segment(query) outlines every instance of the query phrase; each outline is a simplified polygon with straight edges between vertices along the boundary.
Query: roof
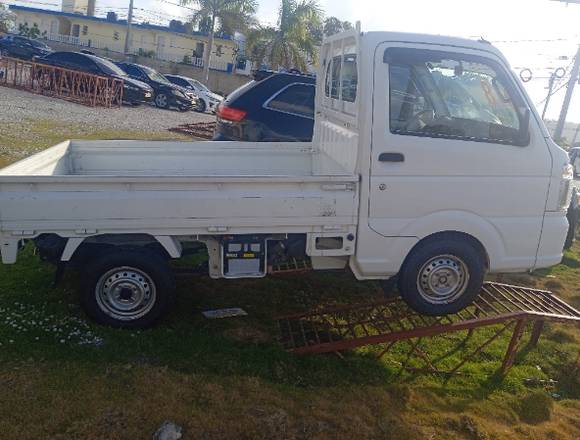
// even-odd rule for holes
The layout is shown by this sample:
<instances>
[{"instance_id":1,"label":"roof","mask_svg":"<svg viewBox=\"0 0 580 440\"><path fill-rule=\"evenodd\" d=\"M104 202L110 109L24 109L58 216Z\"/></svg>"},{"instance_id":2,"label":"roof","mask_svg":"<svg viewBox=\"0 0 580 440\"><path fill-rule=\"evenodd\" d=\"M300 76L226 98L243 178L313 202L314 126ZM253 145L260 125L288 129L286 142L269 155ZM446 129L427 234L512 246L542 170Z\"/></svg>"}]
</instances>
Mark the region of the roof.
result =
<instances>
[{"instance_id":1,"label":"roof","mask_svg":"<svg viewBox=\"0 0 580 440\"><path fill-rule=\"evenodd\" d=\"M500 51L488 41L481 39L477 40L450 36L415 33L391 32L368 32L364 34L364 38L372 44L377 45L383 42L396 42L432 44L446 46L452 46L490 52L503 57Z\"/></svg>"},{"instance_id":2,"label":"roof","mask_svg":"<svg viewBox=\"0 0 580 440\"><path fill-rule=\"evenodd\" d=\"M53 10L49 10L29 7L16 5L9 5L10 10L36 13L85 20L111 24L126 25L127 21L125 20L110 21L103 17L93 17L84 15ZM208 33L194 31L191 34L172 29L168 27L144 23L133 23L132 26L136 28L153 30L171 33L186 36L195 36L208 37ZM231 41L235 40L232 36L224 34L219 36L216 35L216 39Z\"/></svg>"}]
</instances>

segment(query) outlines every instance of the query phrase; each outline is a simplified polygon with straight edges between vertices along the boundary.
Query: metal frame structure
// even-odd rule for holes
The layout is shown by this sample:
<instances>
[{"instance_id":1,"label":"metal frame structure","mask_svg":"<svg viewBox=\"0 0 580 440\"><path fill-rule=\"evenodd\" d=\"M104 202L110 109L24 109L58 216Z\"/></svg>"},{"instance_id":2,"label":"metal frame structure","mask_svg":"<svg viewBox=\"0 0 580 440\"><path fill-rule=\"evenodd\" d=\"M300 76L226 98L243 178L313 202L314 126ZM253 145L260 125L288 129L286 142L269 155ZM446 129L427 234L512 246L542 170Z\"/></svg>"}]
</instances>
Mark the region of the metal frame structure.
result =
<instances>
[{"instance_id":1,"label":"metal frame structure","mask_svg":"<svg viewBox=\"0 0 580 440\"><path fill-rule=\"evenodd\" d=\"M278 319L281 342L287 350L299 354L338 352L371 345L384 345L377 357L382 358L398 344L405 343L411 346L402 365L402 369L450 375L456 374L465 364L479 355L492 343L511 330L511 337L500 370L503 377L513 365L521 344L522 337L528 325L533 324L529 347L536 346L546 322L580 323L580 312L547 291L496 283L486 283L477 300L466 309L453 315L434 317L420 315L413 311L400 299L386 300L380 302L325 309L303 314L282 317ZM443 356L433 359L420 347L425 338L444 337L466 330L468 335L449 351L454 353L470 339L475 331L480 329L487 329L485 339L463 356L458 364L443 371L438 365L449 356ZM413 357L421 358L423 366L419 368L410 367L410 362Z\"/></svg>"},{"instance_id":2,"label":"metal frame structure","mask_svg":"<svg viewBox=\"0 0 580 440\"><path fill-rule=\"evenodd\" d=\"M104 107L109 108L122 107L124 81L120 79L104 77L96 75L18 59L5 57L0 57L0 86L24 90L34 93L66 100L93 107Z\"/></svg>"}]
</instances>

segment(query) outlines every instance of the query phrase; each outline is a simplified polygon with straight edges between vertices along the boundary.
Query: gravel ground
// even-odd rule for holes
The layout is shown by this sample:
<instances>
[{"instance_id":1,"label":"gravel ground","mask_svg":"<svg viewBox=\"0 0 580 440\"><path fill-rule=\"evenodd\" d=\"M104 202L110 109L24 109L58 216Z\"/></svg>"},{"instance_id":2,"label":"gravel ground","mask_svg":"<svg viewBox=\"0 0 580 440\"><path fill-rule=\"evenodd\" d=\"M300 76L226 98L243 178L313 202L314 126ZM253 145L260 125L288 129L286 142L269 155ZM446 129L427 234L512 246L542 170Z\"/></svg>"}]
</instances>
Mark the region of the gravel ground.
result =
<instances>
[{"instance_id":1,"label":"gravel ground","mask_svg":"<svg viewBox=\"0 0 580 440\"><path fill-rule=\"evenodd\" d=\"M164 132L168 129L179 125L200 122L210 122L215 120L215 116L208 114L201 114L193 112L181 112L169 110L161 110L151 106L125 107L117 109L93 108L61 100L37 95L22 91L0 87L0 123L8 125L17 124L27 120L40 121L53 121L62 124L69 124L91 126L103 130L122 130L156 132ZM3 129L0 124L0 134Z\"/></svg>"}]
</instances>

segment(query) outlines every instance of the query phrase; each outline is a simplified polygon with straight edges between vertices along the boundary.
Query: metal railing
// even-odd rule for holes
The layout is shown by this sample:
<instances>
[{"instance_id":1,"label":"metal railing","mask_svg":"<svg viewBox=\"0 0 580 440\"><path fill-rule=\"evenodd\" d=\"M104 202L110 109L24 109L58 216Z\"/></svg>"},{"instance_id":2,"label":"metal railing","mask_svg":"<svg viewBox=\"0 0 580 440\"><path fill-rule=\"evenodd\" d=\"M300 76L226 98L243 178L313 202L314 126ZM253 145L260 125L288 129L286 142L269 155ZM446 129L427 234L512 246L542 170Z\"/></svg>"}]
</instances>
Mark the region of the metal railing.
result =
<instances>
[{"instance_id":1,"label":"metal railing","mask_svg":"<svg viewBox=\"0 0 580 440\"><path fill-rule=\"evenodd\" d=\"M43 64L5 57L0 57L0 86L24 90L34 93L66 100L93 107L97 106L110 108L122 106L124 81L119 79L105 77Z\"/></svg>"}]
</instances>

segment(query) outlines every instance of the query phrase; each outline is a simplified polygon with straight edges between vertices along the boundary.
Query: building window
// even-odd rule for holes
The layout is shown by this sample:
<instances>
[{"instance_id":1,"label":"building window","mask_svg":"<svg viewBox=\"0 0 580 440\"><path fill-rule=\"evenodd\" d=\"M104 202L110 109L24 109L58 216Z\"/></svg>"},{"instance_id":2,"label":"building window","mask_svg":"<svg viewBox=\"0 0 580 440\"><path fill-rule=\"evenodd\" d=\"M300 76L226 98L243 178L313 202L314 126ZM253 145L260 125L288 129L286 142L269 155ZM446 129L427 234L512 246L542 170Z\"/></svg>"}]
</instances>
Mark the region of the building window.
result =
<instances>
[{"instance_id":1,"label":"building window","mask_svg":"<svg viewBox=\"0 0 580 440\"><path fill-rule=\"evenodd\" d=\"M114 40L118 41L120 38L119 32L117 31L115 31L113 35Z\"/></svg>"},{"instance_id":2,"label":"building window","mask_svg":"<svg viewBox=\"0 0 580 440\"><path fill-rule=\"evenodd\" d=\"M88 36L88 27L87 25L83 25L82 30L82 35L86 36L87 34Z\"/></svg>"},{"instance_id":3,"label":"building window","mask_svg":"<svg viewBox=\"0 0 580 440\"><path fill-rule=\"evenodd\" d=\"M170 40L170 47L174 48L175 46L176 48L176 40L173 36Z\"/></svg>"},{"instance_id":4,"label":"building window","mask_svg":"<svg viewBox=\"0 0 580 440\"><path fill-rule=\"evenodd\" d=\"M71 35L74 37L79 37L80 35L80 25L78 24L74 24L72 27Z\"/></svg>"},{"instance_id":5,"label":"building window","mask_svg":"<svg viewBox=\"0 0 580 440\"><path fill-rule=\"evenodd\" d=\"M223 45L217 45L216 47L216 51L215 53L217 57L221 57L222 56L224 52L223 51Z\"/></svg>"}]
</instances>

